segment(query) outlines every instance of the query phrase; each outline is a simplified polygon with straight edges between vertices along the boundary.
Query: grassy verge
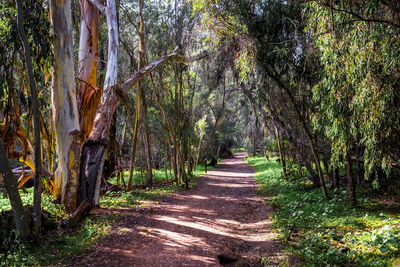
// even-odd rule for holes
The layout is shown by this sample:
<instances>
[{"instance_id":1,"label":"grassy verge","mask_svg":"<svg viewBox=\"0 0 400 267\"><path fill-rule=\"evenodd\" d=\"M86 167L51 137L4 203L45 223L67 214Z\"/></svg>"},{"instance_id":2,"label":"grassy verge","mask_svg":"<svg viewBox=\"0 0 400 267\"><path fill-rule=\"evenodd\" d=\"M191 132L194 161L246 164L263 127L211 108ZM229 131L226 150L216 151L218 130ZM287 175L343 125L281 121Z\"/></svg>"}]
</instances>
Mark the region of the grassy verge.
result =
<instances>
[{"instance_id":1,"label":"grassy verge","mask_svg":"<svg viewBox=\"0 0 400 267\"><path fill-rule=\"evenodd\" d=\"M231 149L232 153L237 153L238 152L245 151L245 149L243 148L233 148L235 149Z\"/></svg>"},{"instance_id":2,"label":"grassy verge","mask_svg":"<svg viewBox=\"0 0 400 267\"><path fill-rule=\"evenodd\" d=\"M0 251L0 266L40 266L57 265L57 263L68 257L78 255L82 253L89 248L97 241L106 236L114 223L124 218L124 215L101 215L91 216L85 219L80 226L74 229L70 229L62 223L59 224L57 229L53 230L44 236L44 240L39 246L32 243L19 243L16 239L15 234L8 235L1 245L9 247L8 253L2 255ZM176 190L183 190L183 186L178 186L171 184L146 190L136 189L130 192L121 191L111 192L101 198L100 207L115 209L126 208L133 208L147 205L157 200L160 196L164 196L172 193ZM43 208L58 220L61 221L66 218L65 212L61 205L54 204L51 196L43 194L42 198ZM20 191L24 205L32 205L33 199L33 189L27 189L26 192ZM196 186L195 179L204 174L204 165L199 165L196 171L193 172L193 178L190 179L190 187ZM11 207L8 199L0 195L0 212L10 210ZM166 181L165 171L154 170L154 182L161 182ZM134 184L140 184L140 174L135 172L134 179ZM127 180L129 175L126 171L123 176ZM114 177L111 182L117 182Z\"/></svg>"},{"instance_id":3,"label":"grassy verge","mask_svg":"<svg viewBox=\"0 0 400 267\"><path fill-rule=\"evenodd\" d=\"M399 264L400 250L400 211L398 203L386 204L384 199L374 199L358 192L359 206L356 210L348 207L348 191L343 188L337 191L330 191L331 200L324 201L320 189L311 187L306 181L296 180L284 180L281 175L281 167L274 157L268 161L263 157L251 157L246 160L256 168L256 179L261 186L258 192L266 197L266 201L276 209L273 218L274 226L279 233L279 239L288 244L289 251L297 255L304 260L306 266L395 266Z\"/></svg>"}]
</instances>

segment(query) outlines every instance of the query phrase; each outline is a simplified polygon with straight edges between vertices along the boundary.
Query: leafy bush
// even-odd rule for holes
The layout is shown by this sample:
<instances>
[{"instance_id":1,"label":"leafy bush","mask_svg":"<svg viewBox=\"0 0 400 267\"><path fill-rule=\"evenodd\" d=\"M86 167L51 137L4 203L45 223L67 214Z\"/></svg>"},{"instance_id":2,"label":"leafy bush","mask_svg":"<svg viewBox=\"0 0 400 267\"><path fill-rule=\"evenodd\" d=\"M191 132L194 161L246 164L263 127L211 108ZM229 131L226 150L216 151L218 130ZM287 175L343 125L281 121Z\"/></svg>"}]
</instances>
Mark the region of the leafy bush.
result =
<instances>
[{"instance_id":1,"label":"leafy bush","mask_svg":"<svg viewBox=\"0 0 400 267\"><path fill-rule=\"evenodd\" d=\"M324 200L320 189L312 187L306 183L293 178L286 180L282 177L280 164L272 157L269 162L263 157L249 157L248 162L256 167L256 178L260 186L259 193L267 197L266 202L277 209L272 217L275 227L279 233L279 239L288 244L289 251L297 255L304 260L306 266L388 266L400 257L400 210L398 204L390 205L385 204L383 199L373 199L362 192L357 192L359 196L359 206L356 210L348 207L348 190L343 188L329 192L331 200Z\"/></svg>"}]
</instances>

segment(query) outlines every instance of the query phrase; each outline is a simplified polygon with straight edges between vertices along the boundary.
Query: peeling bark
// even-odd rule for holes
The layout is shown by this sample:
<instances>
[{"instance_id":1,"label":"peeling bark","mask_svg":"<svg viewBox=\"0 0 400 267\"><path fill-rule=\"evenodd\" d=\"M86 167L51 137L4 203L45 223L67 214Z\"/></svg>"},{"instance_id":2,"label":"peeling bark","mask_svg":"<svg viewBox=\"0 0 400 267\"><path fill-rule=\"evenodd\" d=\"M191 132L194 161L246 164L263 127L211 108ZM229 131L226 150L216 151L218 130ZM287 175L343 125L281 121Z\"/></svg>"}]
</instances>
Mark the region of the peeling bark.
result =
<instances>
[{"instance_id":1,"label":"peeling bark","mask_svg":"<svg viewBox=\"0 0 400 267\"><path fill-rule=\"evenodd\" d=\"M114 0L107 0L107 7L94 0L89 0L99 11L105 15L107 21L108 33L108 51L107 68L102 97L97 111L95 117L92 130L87 139L82 146L80 171L79 178L80 183L79 194L79 205L81 206L82 201L88 201L91 206L99 204L100 190L105 158L105 153L107 145L107 139L112 118L119 102L116 87L118 71L118 53L119 49L116 5Z\"/></svg>"},{"instance_id":2,"label":"peeling bark","mask_svg":"<svg viewBox=\"0 0 400 267\"><path fill-rule=\"evenodd\" d=\"M87 0L81 0L80 3L81 8L80 27L80 38L78 58L79 60L78 73L80 82L78 87L77 102L79 110L79 121L83 139L87 138L92 128L95 115L101 96L101 91L97 86L97 70L99 54L98 49L99 27L99 10Z\"/></svg>"},{"instance_id":3,"label":"peeling bark","mask_svg":"<svg viewBox=\"0 0 400 267\"><path fill-rule=\"evenodd\" d=\"M80 132L78 111L76 98L75 83L74 61L73 54L71 5L70 0L61 1L55 0L50 0L50 16L52 24L53 47L54 61L53 78L52 101L52 109L53 119L57 144L57 153L59 156L59 164L55 173L55 187L54 196L57 198L61 196L61 201L69 212L74 211L76 207L78 184L79 157L80 153L79 136Z\"/></svg>"}]
</instances>

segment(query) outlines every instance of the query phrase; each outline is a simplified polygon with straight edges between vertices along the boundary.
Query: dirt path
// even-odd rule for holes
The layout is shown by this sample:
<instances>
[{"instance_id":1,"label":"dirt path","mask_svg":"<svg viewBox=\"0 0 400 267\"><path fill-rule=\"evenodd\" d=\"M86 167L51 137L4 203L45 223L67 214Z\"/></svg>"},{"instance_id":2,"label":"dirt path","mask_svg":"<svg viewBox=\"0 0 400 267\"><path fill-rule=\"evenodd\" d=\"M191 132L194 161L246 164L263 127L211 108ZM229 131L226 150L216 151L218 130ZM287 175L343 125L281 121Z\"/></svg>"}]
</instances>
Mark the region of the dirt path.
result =
<instances>
[{"instance_id":1,"label":"dirt path","mask_svg":"<svg viewBox=\"0 0 400 267\"><path fill-rule=\"evenodd\" d=\"M290 266L296 265L296 259L286 257L279 242L273 240L274 235L271 231L268 218L272 212L272 208L264 204L261 197L256 195L256 185L253 177L254 171L253 167L244 162L245 152L240 152L232 159L223 160L215 170L210 171L198 180L198 186L194 189L176 193L161 200L160 204L146 209L134 212L126 219L115 226L111 234L96 244L94 249L87 252L87 255L69 260L67 265L76 266L218 266L231 260L229 265L248 266L258 266L260 261L260 255L265 257L264 263L271 265L281 264L287 261Z\"/></svg>"}]
</instances>

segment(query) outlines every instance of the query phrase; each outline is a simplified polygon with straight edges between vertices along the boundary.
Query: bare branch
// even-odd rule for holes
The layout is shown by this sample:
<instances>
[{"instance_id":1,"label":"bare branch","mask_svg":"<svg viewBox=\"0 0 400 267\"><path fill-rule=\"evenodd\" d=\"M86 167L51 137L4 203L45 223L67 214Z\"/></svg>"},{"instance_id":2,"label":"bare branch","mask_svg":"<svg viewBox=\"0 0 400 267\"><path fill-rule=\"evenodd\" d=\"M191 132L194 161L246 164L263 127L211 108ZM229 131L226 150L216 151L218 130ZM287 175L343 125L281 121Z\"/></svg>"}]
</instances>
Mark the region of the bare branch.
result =
<instances>
[{"instance_id":1,"label":"bare branch","mask_svg":"<svg viewBox=\"0 0 400 267\"><path fill-rule=\"evenodd\" d=\"M174 61L183 63L188 64L193 62L197 60L203 59L209 55L207 51L204 51L198 55L193 57L187 58L177 53L177 49L176 49L170 54L166 55L155 61L147 65L135 73L123 83L120 87L122 91L126 91L133 87L133 86L143 78L147 76L157 68L162 66L168 62L170 61Z\"/></svg>"}]
</instances>

